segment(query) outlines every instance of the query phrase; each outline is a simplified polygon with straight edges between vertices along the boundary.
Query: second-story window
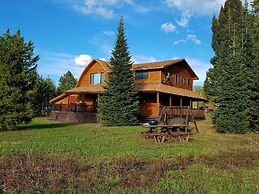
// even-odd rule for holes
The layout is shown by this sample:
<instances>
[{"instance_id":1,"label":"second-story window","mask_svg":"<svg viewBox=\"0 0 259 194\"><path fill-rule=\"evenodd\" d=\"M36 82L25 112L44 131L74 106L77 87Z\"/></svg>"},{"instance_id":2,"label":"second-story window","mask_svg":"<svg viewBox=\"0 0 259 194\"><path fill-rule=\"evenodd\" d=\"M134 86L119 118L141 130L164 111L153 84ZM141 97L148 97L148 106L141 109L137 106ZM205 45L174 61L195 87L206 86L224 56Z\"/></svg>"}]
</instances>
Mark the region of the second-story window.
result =
<instances>
[{"instance_id":1,"label":"second-story window","mask_svg":"<svg viewBox=\"0 0 259 194\"><path fill-rule=\"evenodd\" d=\"M185 79L186 78L182 77L182 85L185 85Z\"/></svg>"},{"instance_id":2,"label":"second-story window","mask_svg":"<svg viewBox=\"0 0 259 194\"><path fill-rule=\"evenodd\" d=\"M191 86L191 82L190 79L187 79L187 85L190 86Z\"/></svg>"},{"instance_id":3,"label":"second-story window","mask_svg":"<svg viewBox=\"0 0 259 194\"><path fill-rule=\"evenodd\" d=\"M91 73L90 76L90 84L94 85L97 84L102 84L104 81L104 73L102 72L98 73Z\"/></svg>"},{"instance_id":4,"label":"second-story window","mask_svg":"<svg viewBox=\"0 0 259 194\"><path fill-rule=\"evenodd\" d=\"M137 73L136 71L135 78L137 80L149 79L148 78L148 71L138 71Z\"/></svg>"}]
</instances>

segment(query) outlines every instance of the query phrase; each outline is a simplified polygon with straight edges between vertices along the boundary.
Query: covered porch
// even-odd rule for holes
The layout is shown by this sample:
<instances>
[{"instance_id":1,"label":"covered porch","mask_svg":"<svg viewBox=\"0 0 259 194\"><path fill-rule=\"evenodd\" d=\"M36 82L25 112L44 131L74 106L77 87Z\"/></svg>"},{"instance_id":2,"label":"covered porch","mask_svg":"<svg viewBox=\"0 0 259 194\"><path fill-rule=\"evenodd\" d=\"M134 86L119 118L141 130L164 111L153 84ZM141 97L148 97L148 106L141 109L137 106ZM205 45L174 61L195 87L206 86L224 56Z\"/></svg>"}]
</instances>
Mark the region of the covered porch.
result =
<instances>
[{"instance_id":1,"label":"covered porch","mask_svg":"<svg viewBox=\"0 0 259 194\"><path fill-rule=\"evenodd\" d=\"M139 91L140 101L140 111L141 119L152 118L158 118L161 112L162 108L166 106L177 107L182 107L180 108L188 107L192 109L192 113L197 118L205 118L205 111L203 107L204 102L208 100L191 90L184 89L176 87L163 84L142 84L137 86Z\"/></svg>"},{"instance_id":2,"label":"covered porch","mask_svg":"<svg viewBox=\"0 0 259 194\"><path fill-rule=\"evenodd\" d=\"M183 109L186 109L186 107L190 108L195 118L204 118L205 116L205 111L203 107L204 101L204 100L189 97L185 96L180 96L166 93L158 92L144 92L140 93L140 111L141 119L152 118L158 118L160 114L163 107L168 106L172 107L176 107L176 111L178 111L179 107ZM196 105L198 104L199 106Z\"/></svg>"},{"instance_id":3,"label":"covered porch","mask_svg":"<svg viewBox=\"0 0 259 194\"><path fill-rule=\"evenodd\" d=\"M90 87L80 87L74 88L65 92L51 101L53 109L49 117L49 118L53 120L65 122L82 122L94 123L98 122L98 118L97 109L100 96L101 90L103 89L98 86L93 87L89 86Z\"/></svg>"}]
</instances>

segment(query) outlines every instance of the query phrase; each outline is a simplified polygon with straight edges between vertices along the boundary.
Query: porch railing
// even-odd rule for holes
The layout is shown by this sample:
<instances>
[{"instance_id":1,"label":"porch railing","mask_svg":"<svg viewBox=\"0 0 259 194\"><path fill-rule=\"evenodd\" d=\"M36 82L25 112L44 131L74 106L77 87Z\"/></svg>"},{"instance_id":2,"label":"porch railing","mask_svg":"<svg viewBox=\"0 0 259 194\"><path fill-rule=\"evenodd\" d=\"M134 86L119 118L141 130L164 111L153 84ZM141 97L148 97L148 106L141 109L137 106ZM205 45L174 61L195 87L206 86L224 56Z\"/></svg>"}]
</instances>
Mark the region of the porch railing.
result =
<instances>
[{"instance_id":1,"label":"porch railing","mask_svg":"<svg viewBox=\"0 0 259 194\"><path fill-rule=\"evenodd\" d=\"M93 105L80 104L72 103L70 104L54 104L53 106L53 110L55 111L72 112L83 112L96 113L97 111L97 107Z\"/></svg>"},{"instance_id":2,"label":"porch railing","mask_svg":"<svg viewBox=\"0 0 259 194\"><path fill-rule=\"evenodd\" d=\"M168 116L181 116L190 115L190 114L194 116L196 118L204 118L205 116L205 110L203 109L193 109L188 106L163 106L165 107L161 107L160 112L160 114L164 113L165 111L167 115L168 113Z\"/></svg>"}]
</instances>

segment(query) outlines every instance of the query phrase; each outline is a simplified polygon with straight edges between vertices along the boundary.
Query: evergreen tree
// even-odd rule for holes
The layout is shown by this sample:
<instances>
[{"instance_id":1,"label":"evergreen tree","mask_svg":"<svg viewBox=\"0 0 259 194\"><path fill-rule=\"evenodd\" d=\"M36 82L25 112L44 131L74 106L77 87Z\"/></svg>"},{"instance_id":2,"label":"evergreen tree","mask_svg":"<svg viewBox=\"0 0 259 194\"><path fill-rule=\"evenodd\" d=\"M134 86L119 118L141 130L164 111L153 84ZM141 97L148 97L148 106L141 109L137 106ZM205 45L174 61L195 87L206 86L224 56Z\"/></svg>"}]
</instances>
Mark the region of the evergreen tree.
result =
<instances>
[{"instance_id":1,"label":"evergreen tree","mask_svg":"<svg viewBox=\"0 0 259 194\"><path fill-rule=\"evenodd\" d=\"M27 44L21 34L18 30L13 36L8 29L7 32L0 36L0 129L9 130L16 129L20 123L26 123L30 121L32 117L31 99L29 95L29 91L33 89L35 83L36 75L36 64L39 59L39 56L34 56L34 47L32 42L30 40Z\"/></svg>"},{"instance_id":2,"label":"evergreen tree","mask_svg":"<svg viewBox=\"0 0 259 194\"><path fill-rule=\"evenodd\" d=\"M213 37L212 42L212 47L215 52L215 56L211 60L213 68L208 71L206 80L204 84L205 90L210 100L218 107L215 111L213 117L214 124L215 124L218 131L225 132L243 133L248 131L249 129L251 106L251 95L250 84L253 80L251 75L253 63L253 52L251 34L249 28L249 14L247 8L245 8L240 0L227 0L220 11L219 18L214 17L212 24Z\"/></svg>"},{"instance_id":3,"label":"evergreen tree","mask_svg":"<svg viewBox=\"0 0 259 194\"><path fill-rule=\"evenodd\" d=\"M73 75L70 71L67 71L64 75L60 77L59 81L59 85L57 89L57 91L58 95L62 94L65 91L75 87L77 82L77 81Z\"/></svg>"},{"instance_id":4,"label":"evergreen tree","mask_svg":"<svg viewBox=\"0 0 259 194\"><path fill-rule=\"evenodd\" d=\"M124 27L123 18L121 18L118 29L117 39L114 47L110 61L110 67L111 71L109 74L109 79L107 85L103 94L101 98L100 105L100 114L102 122L108 125L133 125L137 123L137 116L139 109L139 104L134 79L134 74L132 70L132 66L131 57L128 48L126 37L124 31Z\"/></svg>"},{"instance_id":5,"label":"evergreen tree","mask_svg":"<svg viewBox=\"0 0 259 194\"><path fill-rule=\"evenodd\" d=\"M49 113L51 109L51 105L49 102L50 100L56 96L56 88L53 82L50 78L47 78L45 79L39 76L38 76L34 90L31 92L32 104L34 115L35 116L45 116Z\"/></svg>"},{"instance_id":6,"label":"evergreen tree","mask_svg":"<svg viewBox=\"0 0 259 194\"><path fill-rule=\"evenodd\" d=\"M255 61L253 66L252 67L253 71L252 75L251 90L252 91L251 96L251 115L250 113L251 119L251 129L256 130L254 131L259 131L259 83L259 35L259 0L254 0L252 4L252 25L250 29L253 29L252 34L253 32L253 45L255 57L254 61Z\"/></svg>"}]
</instances>

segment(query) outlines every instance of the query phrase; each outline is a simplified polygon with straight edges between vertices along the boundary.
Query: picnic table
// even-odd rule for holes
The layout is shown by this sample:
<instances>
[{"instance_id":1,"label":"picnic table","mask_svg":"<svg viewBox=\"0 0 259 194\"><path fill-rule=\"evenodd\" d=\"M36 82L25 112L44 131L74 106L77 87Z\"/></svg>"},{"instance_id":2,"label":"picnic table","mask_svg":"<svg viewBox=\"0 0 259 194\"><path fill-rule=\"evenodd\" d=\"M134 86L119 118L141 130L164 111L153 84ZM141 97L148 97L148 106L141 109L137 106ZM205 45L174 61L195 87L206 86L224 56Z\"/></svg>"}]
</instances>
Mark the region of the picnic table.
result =
<instances>
[{"instance_id":1,"label":"picnic table","mask_svg":"<svg viewBox=\"0 0 259 194\"><path fill-rule=\"evenodd\" d=\"M145 125L145 127L149 129L147 132L142 133L145 138L148 139L154 139L156 143L162 143L166 141L169 141L173 139L178 139L181 141L189 141L190 136L192 133L188 131L188 125L184 119L182 118L177 118L179 117L176 118L168 119L167 124L149 125Z\"/></svg>"}]
</instances>

